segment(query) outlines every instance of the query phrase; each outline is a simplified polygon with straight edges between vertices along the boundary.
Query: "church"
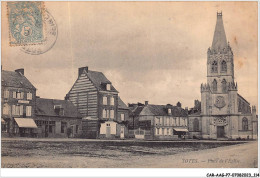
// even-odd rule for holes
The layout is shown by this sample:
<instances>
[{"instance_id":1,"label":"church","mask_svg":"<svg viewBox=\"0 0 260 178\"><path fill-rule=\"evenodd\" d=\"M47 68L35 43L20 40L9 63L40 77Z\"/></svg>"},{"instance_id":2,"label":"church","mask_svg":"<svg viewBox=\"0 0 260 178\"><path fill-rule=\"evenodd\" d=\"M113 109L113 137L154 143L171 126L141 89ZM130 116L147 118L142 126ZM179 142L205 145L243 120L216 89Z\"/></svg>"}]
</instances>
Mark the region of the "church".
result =
<instances>
[{"instance_id":1,"label":"church","mask_svg":"<svg viewBox=\"0 0 260 178\"><path fill-rule=\"evenodd\" d=\"M257 123L256 106L251 107L249 102L238 93L238 85L234 79L234 61L232 49L226 38L222 16L222 12L217 14L217 19L212 45L207 52L207 83L201 85L201 109L189 115L189 135L191 138L214 139L257 139Z\"/></svg>"}]
</instances>

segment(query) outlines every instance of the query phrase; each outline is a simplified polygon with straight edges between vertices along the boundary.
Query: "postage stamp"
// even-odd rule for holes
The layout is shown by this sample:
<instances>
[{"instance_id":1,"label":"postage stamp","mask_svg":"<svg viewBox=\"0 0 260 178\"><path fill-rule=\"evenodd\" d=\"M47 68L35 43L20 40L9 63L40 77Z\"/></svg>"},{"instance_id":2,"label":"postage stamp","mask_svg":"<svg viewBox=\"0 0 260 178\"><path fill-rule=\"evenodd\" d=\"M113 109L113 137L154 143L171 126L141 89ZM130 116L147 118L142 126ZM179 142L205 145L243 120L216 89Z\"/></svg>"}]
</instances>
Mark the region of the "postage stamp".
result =
<instances>
[{"instance_id":1,"label":"postage stamp","mask_svg":"<svg viewBox=\"0 0 260 178\"><path fill-rule=\"evenodd\" d=\"M10 46L14 46L33 45L42 43L44 39L44 25L43 21L44 3L42 2L32 2L23 1L19 2L8 2L7 5L7 11L9 27L9 42Z\"/></svg>"},{"instance_id":2,"label":"postage stamp","mask_svg":"<svg viewBox=\"0 0 260 178\"><path fill-rule=\"evenodd\" d=\"M42 43L34 45L27 45L21 46L21 50L24 52L28 54L35 55L39 55L45 53L51 49L55 44L58 36L58 29L57 24L54 18L49 12L47 9L44 9L43 24L45 27L45 35L43 41L42 39Z\"/></svg>"}]
</instances>

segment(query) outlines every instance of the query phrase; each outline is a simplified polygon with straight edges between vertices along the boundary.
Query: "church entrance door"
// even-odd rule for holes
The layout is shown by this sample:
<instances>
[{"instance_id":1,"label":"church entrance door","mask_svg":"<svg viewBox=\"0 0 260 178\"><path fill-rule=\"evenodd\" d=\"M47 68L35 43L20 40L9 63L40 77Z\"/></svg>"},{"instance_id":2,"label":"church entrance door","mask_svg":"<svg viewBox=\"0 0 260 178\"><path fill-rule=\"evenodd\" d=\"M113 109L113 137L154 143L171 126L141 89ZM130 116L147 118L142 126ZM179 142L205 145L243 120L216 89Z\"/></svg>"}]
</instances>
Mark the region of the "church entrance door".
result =
<instances>
[{"instance_id":1,"label":"church entrance door","mask_svg":"<svg viewBox=\"0 0 260 178\"><path fill-rule=\"evenodd\" d=\"M217 126L217 138L223 138L224 136L224 126Z\"/></svg>"}]
</instances>

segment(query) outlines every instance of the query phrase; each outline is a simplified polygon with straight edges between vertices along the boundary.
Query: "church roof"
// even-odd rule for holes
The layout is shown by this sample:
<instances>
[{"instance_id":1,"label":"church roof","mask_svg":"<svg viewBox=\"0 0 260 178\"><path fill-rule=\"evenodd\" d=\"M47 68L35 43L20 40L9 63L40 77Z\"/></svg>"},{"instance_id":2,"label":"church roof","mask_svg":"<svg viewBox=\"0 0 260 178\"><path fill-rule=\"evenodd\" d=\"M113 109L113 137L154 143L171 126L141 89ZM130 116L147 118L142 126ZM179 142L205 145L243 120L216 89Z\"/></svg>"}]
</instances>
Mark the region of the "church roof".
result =
<instances>
[{"instance_id":1,"label":"church roof","mask_svg":"<svg viewBox=\"0 0 260 178\"><path fill-rule=\"evenodd\" d=\"M217 21L216 23L214 35L212 45L212 49L216 50L221 49L223 49L227 47L227 41L225 32L223 22L222 15L222 11L221 13L217 13Z\"/></svg>"}]
</instances>

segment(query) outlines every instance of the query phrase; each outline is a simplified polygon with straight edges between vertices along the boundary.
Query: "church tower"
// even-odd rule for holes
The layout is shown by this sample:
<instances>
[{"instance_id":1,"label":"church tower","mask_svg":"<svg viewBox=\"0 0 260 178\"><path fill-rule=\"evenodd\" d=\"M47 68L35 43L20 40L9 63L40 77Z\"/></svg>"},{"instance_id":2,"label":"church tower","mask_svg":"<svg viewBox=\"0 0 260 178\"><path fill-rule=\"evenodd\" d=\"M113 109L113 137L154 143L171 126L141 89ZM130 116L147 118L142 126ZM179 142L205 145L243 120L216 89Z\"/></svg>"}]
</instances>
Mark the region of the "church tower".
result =
<instances>
[{"instance_id":1,"label":"church tower","mask_svg":"<svg viewBox=\"0 0 260 178\"><path fill-rule=\"evenodd\" d=\"M227 41L223 23L222 12L217 14L217 20L214 34L212 44L210 48L208 48L207 55L207 84L201 84L202 102L202 115L216 115L235 114L237 111L236 105L237 91L237 85L234 81L234 66L233 53L231 47Z\"/></svg>"}]
</instances>

